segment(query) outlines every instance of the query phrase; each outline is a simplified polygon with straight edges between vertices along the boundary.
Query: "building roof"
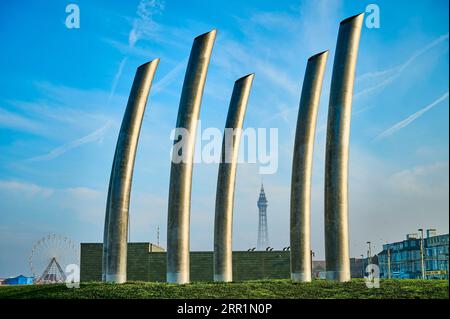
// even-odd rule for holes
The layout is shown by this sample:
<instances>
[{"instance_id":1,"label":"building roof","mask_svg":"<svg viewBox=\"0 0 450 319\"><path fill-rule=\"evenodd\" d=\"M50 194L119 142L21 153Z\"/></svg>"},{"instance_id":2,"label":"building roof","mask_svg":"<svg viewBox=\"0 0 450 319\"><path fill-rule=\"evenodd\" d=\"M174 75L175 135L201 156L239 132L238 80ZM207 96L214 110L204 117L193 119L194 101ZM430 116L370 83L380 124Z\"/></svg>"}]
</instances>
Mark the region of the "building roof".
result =
<instances>
[{"instance_id":1,"label":"building roof","mask_svg":"<svg viewBox=\"0 0 450 319\"><path fill-rule=\"evenodd\" d=\"M383 255L387 254L386 246L393 251L407 251L420 250L420 244L421 238L410 238L398 242L388 243L383 245L383 250L376 255ZM449 234L440 235L424 238L424 244L425 248L431 246L435 246L444 244L448 244L448 240ZM413 247L410 243L414 242L416 243ZM403 247L399 248L400 244Z\"/></svg>"},{"instance_id":2,"label":"building roof","mask_svg":"<svg viewBox=\"0 0 450 319\"><path fill-rule=\"evenodd\" d=\"M6 278L6 279L10 279L25 278L33 278L35 277L31 276L18 275L18 276Z\"/></svg>"}]
</instances>

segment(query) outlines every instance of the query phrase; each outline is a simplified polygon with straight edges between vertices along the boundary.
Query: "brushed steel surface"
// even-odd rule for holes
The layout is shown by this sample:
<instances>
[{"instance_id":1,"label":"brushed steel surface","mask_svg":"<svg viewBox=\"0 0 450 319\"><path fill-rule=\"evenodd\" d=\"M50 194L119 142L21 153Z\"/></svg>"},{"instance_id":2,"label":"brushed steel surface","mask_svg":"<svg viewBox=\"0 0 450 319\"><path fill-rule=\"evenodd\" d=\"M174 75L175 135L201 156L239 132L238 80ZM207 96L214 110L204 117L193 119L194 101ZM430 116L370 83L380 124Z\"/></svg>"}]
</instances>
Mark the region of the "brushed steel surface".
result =
<instances>
[{"instance_id":1,"label":"brushed steel surface","mask_svg":"<svg viewBox=\"0 0 450 319\"><path fill-rule=\"evenodd\" d=\"M328 55L328 50L310 57L308 61L305 73L300 102L297 123L293 156L291 186L290 219L290 243L291 251L290 256L291 278L294 281L311 281L311 255L310 232L310 217L311 213L310 208L311 184L312 165L317 113L321 94L323 78Z\"/></svg>"},{"instance_id":2,"label":"brushed steel surface","mask_svg":"<svg viewBox=\"0 0 450 319\"><path fill-rule=\"evenodd\" d=\"M327 279L343 282L350 281L348 213L348 167L349 145L351 114L353 90L359 43L364 16L363 13L346 19L341 22L338 35L330 92L326 145L325 174L325 248Z\"/></svg>"},{"instance_id":3,"label":"brushed steel surface","mask_svg":"<svg viewBox=\"0 0 450 319\"><path fill-rule=\"evenodd\" d=\"M247 104L252 84L254 78L254 74L250 74L237 80L234 85L225 126L224 136L222 146L221 162L219 166L215 208L214 241L214 281L221 281L228 282L232 281L232 235L233 213L235 182L237 166L237 162L242 128L245 116ZM232 138L225 139L225 137L231 135L229 130L235 130Z\"/></svg>"},{"instance_id":4,"label":"brushed steel surface","mask_svg":"<svg viewBox=\"0 0 450 319\"><path fill-rule=\"evenodd\" d=\"M133 83L117 141L111 173L107 200L105 220L103 251L103 272L102 277L104 281L120 283L126 282L127 250L127 244L129 209L130 197L135 157L139 138L140 131L149 93L152 83L159 62L159 58L138 67Z\"/></svg>"},{"instance_id":5,"label":"brushed steel surface","mask_svg":"<svg viewBox=\"0 0 450 319\"><path fill-rule=\"evenodd\" d=\"M179 154L173 154L171 166L168 207L167 242L167 282L183 284L189 282L189 262L190 240L189 235L192 168L198 119L204 87L211 55L216 35L216 29L195 38L191 51L183 86L180 102L176 127L186 129L189 133L184 142ZM180 163L173 159L181 153L184 159ZM174 144L180 141L175 139Z\"/></svg>"}]
</instances>

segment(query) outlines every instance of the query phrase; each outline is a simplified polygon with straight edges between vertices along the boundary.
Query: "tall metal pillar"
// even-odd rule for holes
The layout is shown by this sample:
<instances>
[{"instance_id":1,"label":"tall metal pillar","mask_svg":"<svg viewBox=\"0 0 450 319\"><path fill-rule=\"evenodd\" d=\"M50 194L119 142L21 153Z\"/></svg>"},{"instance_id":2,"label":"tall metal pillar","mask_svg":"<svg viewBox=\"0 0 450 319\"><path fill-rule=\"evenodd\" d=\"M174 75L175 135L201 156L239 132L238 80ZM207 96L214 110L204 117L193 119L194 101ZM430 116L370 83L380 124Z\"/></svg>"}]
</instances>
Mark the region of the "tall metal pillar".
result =
<instances>
[{"instance_id":1,"label":"tall metal pillar","mask_svg":"<svg viewBox=\"0 0 450 319\"><path fill-rule=\"evenodd\" d=\"M348 227L348 158L352 101L355 72L360 37L364 14L362 13L343 20L340 25L334 62L330 94L326 147L325 178L325 248L327 279L343 282L350 280L349 246Z\"/></svg>"},{"instance_id":2,"label":"tall metal pillar","mask_svg":"<svg viewBox=\"0 0 450 319\"><path fill-rule=\"evenodd\" d=\"M293 157L291 184L290 225L290 243L291 251L290 255L291 277L292 281L299 282L307 282L311 281L312 263L310 236L310 204L312 163L317 114L320 98L324 73L328 55L328 51L324 51L309 58L307 63L300 102L297 123Z\"/></svg>"},{"instance_id":3,"label":"tall metal pillar","mask_svg":"<svg viewBox=\"0 0 450 319\"><path fill-rule=\"evenodd\" d=\"M173 152L172 157L168 208L167 241L167 282L183 284L189 282L189 246L190 208L191 194L192 168L195 145L196 133L203 91L212 50L216 34L216 29L195 38L191 51L183 86L180 102L176 127L179 130L173 144L182 143L182 147L177 152ZM182 130L188 133L183 136L178 134ZM182 161L177 160L181 155Z\"/></svg>"},{"instance_id":4,"label":"tall metal pillar","mask_svg":"<svg viewBox=\"0 0 450 319\"><path fill-rule=\"evenodd\" d=\"M240 140L243 123L254 74L250 74L239 79L235 82L231 99L225 127L222 148L221 161L219 168L216 196L214 234L214 281L232 282L232 235L233 213L235 181Z\"/></svg>"},{"instance_id":5,"label":"tall metal pillar","mask_svg":"<svg viewBox=\"0 0 450 319\"><path fill-rule=\"evenodd\" d=\"M109 282L123 283L126 282L127 255L127 239L130 195L131 191L135 156L137 148L142 121L146 106L149 93L152 83L159 62L159 58L138 67L128 101L119 134L112 167L109 186L106 209L103 250L103 267L102 280Z\"/></svg>"}]
</instances>

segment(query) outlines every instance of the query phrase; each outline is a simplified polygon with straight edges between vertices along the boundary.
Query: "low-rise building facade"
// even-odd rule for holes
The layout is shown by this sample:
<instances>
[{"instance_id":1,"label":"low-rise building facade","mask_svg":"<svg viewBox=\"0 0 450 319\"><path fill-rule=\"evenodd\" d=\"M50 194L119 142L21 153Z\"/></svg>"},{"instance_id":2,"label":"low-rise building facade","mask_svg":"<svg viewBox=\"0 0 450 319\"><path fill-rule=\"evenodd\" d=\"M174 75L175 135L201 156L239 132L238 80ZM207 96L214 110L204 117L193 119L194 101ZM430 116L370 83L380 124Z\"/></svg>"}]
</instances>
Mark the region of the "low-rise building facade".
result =
<instances>
[{"instance_id":1,"label":"low-rise building facade","mask_svg":"<svg viewBox=\"0 0 450 319\"><path fill-rule=\"evenodd\" d=\"M416 234L408 234L406 240L397 242L384 244L383 249L378 255L378 262L380 269L380 278L387 278L420 279L424 276L425 279L448 279L448 264L449 234L435 236L435 230L427 230L427 238L423 238L423 249L421 249L421 243L422 239ZM422 253L423 251L423 264L424 272L422 275Z\"/></svg>"}]
</instances>

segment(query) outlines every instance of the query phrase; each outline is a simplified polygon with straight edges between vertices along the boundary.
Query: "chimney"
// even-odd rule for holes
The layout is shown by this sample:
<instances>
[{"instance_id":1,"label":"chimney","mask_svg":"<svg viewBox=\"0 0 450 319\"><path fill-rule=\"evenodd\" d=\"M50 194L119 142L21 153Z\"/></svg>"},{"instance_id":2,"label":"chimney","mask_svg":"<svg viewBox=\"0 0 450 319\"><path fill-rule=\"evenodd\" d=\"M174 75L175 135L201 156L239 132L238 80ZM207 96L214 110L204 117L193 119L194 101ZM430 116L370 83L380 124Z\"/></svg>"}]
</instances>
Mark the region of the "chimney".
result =
<instances>
[{"instance_id":1,"label":"chimney","mask_svg":"<svg viewBox=\"0 0 450 319\"><path fill-rule=\"evenodd\" d=\"M411 234L407 234L406 239L409 240L414 239L418 239L418 234L416 233L409 233Z\"/></svg>"},{"instance_id":2,"label":"chimney","mask_svg":"<svg viewBox=\"0 0 450 319\"><path fill-rule=\"evenodd\" d=\"M437 232L436 229L432 228L426 230L426 234L427 238L428 238L432 237L437 236Z\"/></svg>"}]
</instances>

